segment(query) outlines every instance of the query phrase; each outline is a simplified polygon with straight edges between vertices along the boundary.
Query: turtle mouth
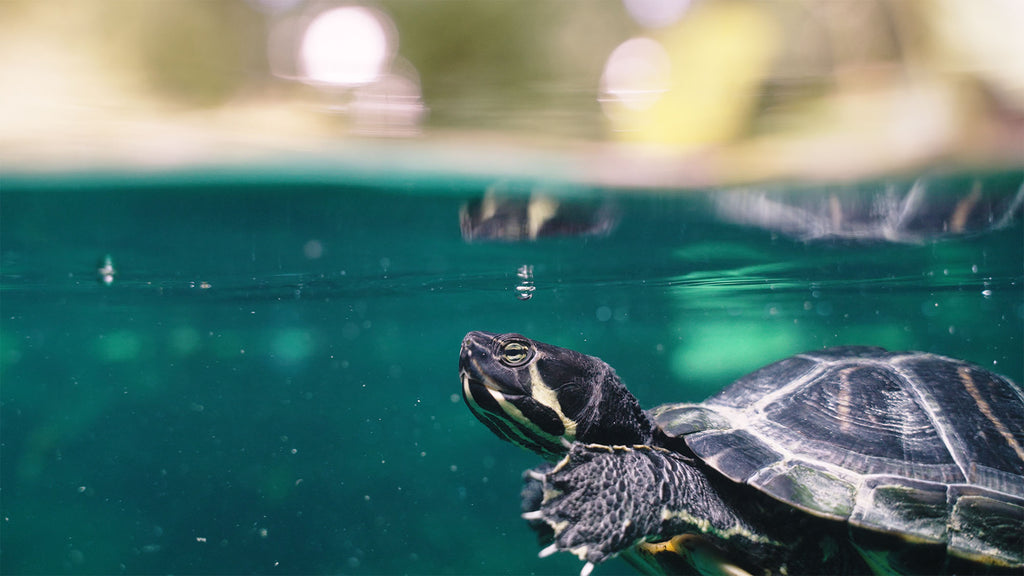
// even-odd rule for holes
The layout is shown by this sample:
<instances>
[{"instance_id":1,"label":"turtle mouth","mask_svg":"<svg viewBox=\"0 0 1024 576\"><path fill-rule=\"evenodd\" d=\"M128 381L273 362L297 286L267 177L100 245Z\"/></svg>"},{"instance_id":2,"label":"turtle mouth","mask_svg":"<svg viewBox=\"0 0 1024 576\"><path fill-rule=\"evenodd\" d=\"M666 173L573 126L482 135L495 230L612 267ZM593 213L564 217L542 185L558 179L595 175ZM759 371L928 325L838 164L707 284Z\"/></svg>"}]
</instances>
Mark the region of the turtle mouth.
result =
<instances>
[{"instance_id":1,"label":"turtle mouth","mask_svg":"<svg viewBox=\"0 0 1024 576\"><path fill-rule=\"evenodd\" d=\"M499 383L483 374L473 359L468 358L469 367L463 366L460 370L460 378L462 383L465 388L469 389L473 388L484 389L500 394L505 397L513 397L525 395Z\"/></svg>"}]
</instances>

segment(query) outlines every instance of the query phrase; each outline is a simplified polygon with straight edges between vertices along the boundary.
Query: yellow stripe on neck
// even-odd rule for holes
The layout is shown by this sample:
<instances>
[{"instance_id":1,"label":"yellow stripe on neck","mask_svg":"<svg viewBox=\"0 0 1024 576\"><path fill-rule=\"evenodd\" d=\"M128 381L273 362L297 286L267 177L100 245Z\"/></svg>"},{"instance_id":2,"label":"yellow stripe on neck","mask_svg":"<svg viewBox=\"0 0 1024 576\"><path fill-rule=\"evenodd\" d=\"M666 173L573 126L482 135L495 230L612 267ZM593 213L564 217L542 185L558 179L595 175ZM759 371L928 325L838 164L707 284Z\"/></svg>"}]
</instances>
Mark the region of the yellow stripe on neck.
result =
<instances>
[{"instance_id":1,"label":"yellow stripe on neck","mask_svg":"<svg viewBox=\"0 0 1024 576\"><path fill-rule=\"evenodd\" d=\"M576 434L577 422L569 418L563 413L554 390L547 386L539 372L536 363L529 365L532 388L532 395L535 400L554 411L561 421L565 430L564 436L566 440L571 441L575 440Z\"/></svg>"}]
</instances>

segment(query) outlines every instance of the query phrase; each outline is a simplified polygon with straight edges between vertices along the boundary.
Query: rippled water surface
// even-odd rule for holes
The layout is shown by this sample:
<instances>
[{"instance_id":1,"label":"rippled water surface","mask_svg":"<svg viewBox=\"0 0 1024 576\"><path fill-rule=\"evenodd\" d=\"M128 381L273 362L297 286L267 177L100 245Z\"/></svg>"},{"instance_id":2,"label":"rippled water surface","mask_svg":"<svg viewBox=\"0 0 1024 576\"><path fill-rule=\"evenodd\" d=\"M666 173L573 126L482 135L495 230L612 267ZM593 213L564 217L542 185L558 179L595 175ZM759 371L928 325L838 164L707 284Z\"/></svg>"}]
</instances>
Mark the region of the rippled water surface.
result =
<instances>
[{"instance_id":1,"label":"rippled water surface","mask_svg":"<svg viewBox=\"0 0 1024 576\"><path fill-rule=\"evenodd\" d=\"M579 562L565 555L538 560L535 539L519 516L520 473L539 459L492 436L462 404L456 366L460 340L468 330L514 331L601 357L613 365L647 408L668 401L697 401L760 365L800 351L838 344L870 344L960 356L1022 382L1024 335L1024 235L1020 220L1021 172L953 175L868 182L826 189L776 187L752 201L722 203L727 191L645 192L547 186L543 195L528 183L485 190L489 182L383 176L376 182L210 172L145 176L122 174L6 177L0 189L0 353L2 452L2 573L425 573L574 573ZM534 231L527 225L506 227L502 242L467 232L466 214L503 205L511 215L559 212L571 226ZM924 184L921 206L898 203ZM622 572L628 566L613 562L597 573Z\"/></svg>"}]
</instances>

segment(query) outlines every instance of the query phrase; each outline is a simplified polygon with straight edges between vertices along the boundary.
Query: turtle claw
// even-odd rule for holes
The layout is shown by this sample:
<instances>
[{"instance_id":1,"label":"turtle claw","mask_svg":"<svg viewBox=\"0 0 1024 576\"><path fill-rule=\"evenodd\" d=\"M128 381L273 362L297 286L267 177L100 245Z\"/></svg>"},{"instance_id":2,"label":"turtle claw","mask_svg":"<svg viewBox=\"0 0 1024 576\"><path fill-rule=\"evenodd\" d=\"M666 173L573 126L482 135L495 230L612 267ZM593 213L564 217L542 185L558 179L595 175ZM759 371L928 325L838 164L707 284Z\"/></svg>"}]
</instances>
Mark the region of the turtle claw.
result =
<instances>
[{"instance_id":1,"label":"turtle claw","mask_svg":"<svg viewBox=\"0 0 1024 576\"><path fill-rule=\"evenodd\" d=\"M580 576L589 576L593 570L596 565L592 562L588 562L585 563L580 572Z\"/></svg>"},{"instance_id":2,"label":"turtle claw","mask_svg":"<svg viewBox=\"0 0 1024 576\"><path fill-rule=\"evenodd\" d=\"M662 526L660 494L664 493L662 486L654 481L633 487L627 484L625 489L611 478L626 478L636 470L643 471L654 480L667 468L662 462L666 457L649 449L643 450L576 444L565 459L547 473L528 471L529 490L523 490L523 517L543 536L543 544L554 543L540 551L540 557L546 557L559 550L570 552L593 566L584 568L583 576L587 576L594 566L619 554L647 536L658 533Z\"/></svg>"},{"instance_id":3,"label":"turtle claw","mask_svg":"<svg viewBox=\"0 0 1024 576\"><path fill-rule=\"evenodd\" d=\"M538 554L538 558L545 558L554 554L559 551L557 544L551 544L541 550Z\"/></svg>"}]
</instances>

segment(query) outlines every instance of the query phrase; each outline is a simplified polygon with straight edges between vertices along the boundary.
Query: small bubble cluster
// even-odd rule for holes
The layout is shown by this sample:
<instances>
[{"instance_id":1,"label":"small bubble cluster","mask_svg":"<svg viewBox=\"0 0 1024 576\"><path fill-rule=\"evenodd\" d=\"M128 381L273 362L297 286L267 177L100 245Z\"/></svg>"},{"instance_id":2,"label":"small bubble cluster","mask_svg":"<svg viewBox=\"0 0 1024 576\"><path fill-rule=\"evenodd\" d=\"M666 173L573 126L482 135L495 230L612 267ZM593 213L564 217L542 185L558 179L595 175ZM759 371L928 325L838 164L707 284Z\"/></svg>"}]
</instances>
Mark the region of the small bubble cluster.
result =
<instances>
[{"instance_id":1,"label":"small bubble cluster","mask_svg":"<svg viewBox=\"0 0 1024 576\"><path fill-rule=\"evenodd\" d=\"M536 288L533 282L533 265L521 265L517 271L517 277L522 281L516 286L517 298L524 301L531 299Z\"/></svg>"}]
</instances>

